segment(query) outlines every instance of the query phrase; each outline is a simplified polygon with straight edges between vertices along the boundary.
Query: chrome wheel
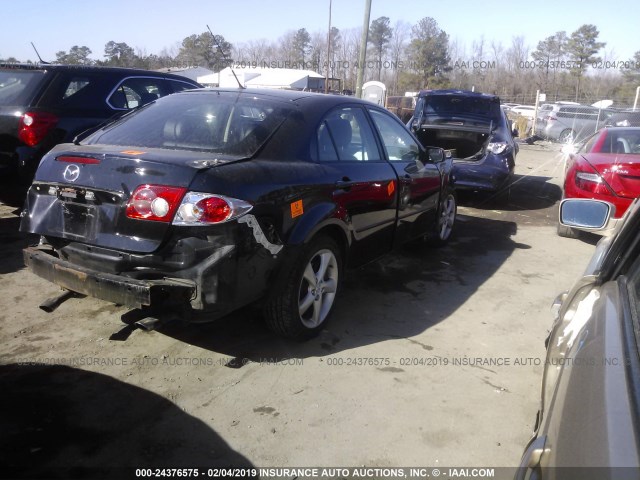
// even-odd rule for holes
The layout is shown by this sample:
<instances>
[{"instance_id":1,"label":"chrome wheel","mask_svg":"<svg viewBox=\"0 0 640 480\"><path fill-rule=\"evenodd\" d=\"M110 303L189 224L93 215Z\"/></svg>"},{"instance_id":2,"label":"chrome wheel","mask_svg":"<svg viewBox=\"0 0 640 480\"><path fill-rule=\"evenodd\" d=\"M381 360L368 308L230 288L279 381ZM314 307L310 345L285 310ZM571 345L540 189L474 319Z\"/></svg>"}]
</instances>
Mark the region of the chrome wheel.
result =
<instances>
[{"instance_id":1,"label":"chrome wheel","mask_svg":"<svg viewBox=\"0 0 640 480\"><path fill-rule=\"evenodd\" d=\"M302 323L306 328L313 329L322 324L328 315L334 302L338 285L339 273L338 262L333 252L328 249L321 249L312 256L304 270L300 284L298 300L298 312Z\"/></svg>"},{"instance_id":2,"label":"chrome wheel","mask_svg":"<svg viewBox=\"0 0 640 480\"><path fill-rule=\"evenodd\" d=\"M438 221L438 236L440 241L446 241L452 233L456 215L456 201L453 194L449 193L443 203Z\"/></svg>"}]
</instances>

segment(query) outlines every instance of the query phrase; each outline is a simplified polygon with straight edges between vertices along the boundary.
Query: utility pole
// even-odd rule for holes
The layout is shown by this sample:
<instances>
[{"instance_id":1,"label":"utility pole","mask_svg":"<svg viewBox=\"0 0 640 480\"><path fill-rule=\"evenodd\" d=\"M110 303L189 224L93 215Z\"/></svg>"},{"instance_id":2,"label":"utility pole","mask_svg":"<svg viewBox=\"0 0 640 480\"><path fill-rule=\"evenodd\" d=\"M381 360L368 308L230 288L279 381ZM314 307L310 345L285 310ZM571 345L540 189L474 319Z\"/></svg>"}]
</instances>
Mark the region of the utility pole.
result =
<instances>
[{"instance_id":1,"label":"utility pole","mask_svg":"<svg viewBox=\"0 0 640 480\"><path fill-rule=\"evenodd\" d=\"M332 4L332 0L329 0L329 22L327 38L327 61L325 77L325 86L324 93L327 94L329 90L328 82L329 80L330 61L331 55L330 57L331 51L331 18Z\"/></svg>"},{"instance_id":2,"label":"utility pole","mask_svg":"<svg viewBox=\"0 0 640 480\"><path fill-rule=\"evenodd\" d=\"M358 65L356 85L356 97L361 98L362 96L362 89L364 73L364 68L366 60L366 51L368 40L368 35L370 19L371 4L371 0L365 0L365 9L361 42Z\"/></svg>"}]
</instances>

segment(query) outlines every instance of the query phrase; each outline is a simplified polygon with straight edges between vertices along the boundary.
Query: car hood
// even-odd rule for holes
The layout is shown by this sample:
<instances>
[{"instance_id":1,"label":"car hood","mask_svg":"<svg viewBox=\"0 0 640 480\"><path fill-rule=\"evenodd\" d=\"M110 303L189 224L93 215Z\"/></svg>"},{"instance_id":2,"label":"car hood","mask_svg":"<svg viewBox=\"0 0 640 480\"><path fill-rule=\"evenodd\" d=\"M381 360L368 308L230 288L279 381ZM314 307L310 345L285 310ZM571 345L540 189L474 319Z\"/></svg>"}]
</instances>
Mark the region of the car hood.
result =
<instances>
[{"instance_id":1,"label":"car hood","mask_svg":"<svg viewBox=\"0 0 640 480\"><path fill-rule=\"evenodd\" d=\"M602 177L618 196L632 198L640 197L640 154L625 154L593 153L582 156Z\"/></svg>"},{"instance_id":2,"label":"car hood","mask_svg":"<svg viewBox=\"0 0 640 480\"><path fill-rule=\"evenodd\" d=\"M61 238L97 246L143 253L153 252L160 246L171 228L171 223L127 218L126 205L135 189L141 185L150 184L188 188L200 171L212 168L241 159L235 158L218 158L200 153L161 149L130 148L98 145L93 146L64 144L56 147L43 158L27 196L21 222L21 231ZM89 162L83 163L88 158Z\"/></svg>"}]
</instances>

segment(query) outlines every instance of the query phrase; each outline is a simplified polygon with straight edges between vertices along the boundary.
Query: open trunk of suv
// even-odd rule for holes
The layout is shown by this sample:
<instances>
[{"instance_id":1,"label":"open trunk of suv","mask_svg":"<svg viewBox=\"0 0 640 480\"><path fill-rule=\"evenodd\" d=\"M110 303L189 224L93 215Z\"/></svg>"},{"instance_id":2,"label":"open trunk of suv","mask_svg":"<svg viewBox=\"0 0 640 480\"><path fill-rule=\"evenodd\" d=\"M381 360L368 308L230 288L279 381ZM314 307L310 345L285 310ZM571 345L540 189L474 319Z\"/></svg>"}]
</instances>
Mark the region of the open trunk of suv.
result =
<instances>
[{"instance_id":1,"label":"open trunk of suv","mask_svg":"<svg viewBox=\"0 0 640 480\"><path fill-rule=\"evenodd\" d=\"M453 158L470 160L481 158L486 151L490 136L490 126L484 127L467 127L459 125L424 125L416 133L418 139L423 145L443 148L445 150L451 152Z\"/></svg>"}]
</instances>

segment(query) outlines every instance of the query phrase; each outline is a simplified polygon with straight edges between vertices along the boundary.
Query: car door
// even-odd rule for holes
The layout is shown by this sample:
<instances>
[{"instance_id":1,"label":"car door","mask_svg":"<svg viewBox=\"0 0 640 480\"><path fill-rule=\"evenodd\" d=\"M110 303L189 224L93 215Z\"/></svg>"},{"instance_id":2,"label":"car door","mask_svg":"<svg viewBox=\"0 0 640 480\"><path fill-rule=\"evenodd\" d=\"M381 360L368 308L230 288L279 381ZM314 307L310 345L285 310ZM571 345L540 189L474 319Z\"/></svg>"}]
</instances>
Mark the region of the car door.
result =
<instances>
[{"instance_id":1,"label":"car door","mask_svg":"<svg viewBox=\"0 0 640 480\"><path fill-rule=\"evenodd\" d=\"M384 158L380 150L373 130L362 107L358 106L347 106L332 110L323 118L317 131L318 153L318 161L324 164L329 178L333 180L332 193L333 201L337 207L337 214L348 224L352 234L351 264L356 265L365 263L391 250L394 236L397 202L397 178L394 170Z\"/></svg>"},{"instance_id":2,"label":"car door","mask_svg":"<svg viewBox=\"0 0 640 480\"><path fill-rule=\"evenodd\" d=\"M426 152L417 141L400 122L385 112L374 108L368 108L369 112L380 138L386 158L392 165L399 179L398 192L398 223L395 242L401 243L428 233L436 220L438 204L441 188L441 174L435 163L429 159Z\"/></svg>"}]
</instances>

